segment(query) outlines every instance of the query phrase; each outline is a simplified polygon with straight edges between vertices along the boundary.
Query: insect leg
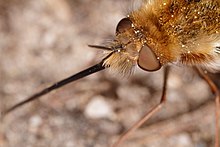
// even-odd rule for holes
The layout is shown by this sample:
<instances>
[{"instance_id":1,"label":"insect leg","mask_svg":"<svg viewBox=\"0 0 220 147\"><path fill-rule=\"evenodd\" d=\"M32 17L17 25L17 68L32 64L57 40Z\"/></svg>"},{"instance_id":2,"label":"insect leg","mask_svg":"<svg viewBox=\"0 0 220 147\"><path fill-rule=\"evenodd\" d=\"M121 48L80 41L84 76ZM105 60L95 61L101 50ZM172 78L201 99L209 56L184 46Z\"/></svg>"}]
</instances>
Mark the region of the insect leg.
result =
<instances>
[{"instance_id":1,"label":"insect leg","mask_svg":"<svg viewBox=\"0 0 220 147\"><path fill-rule=\"evenodd\" d=\"M198 67L195 67L200 76L206 81L210 88L212 92L215 96L215 108L216 106L215 115L216 119L215 126L215 147L219 147L219 116L220 100L220 92L215 84L211 79L203 70Z\"/></svg>"},{"instance_id":2,"label":"insect leg","mask_svg":"<svg viewBox=\"0 0 220 147\"><path fill-rule=\"evenodd\" d=\"M138 121L129 129L123 134L120 137L117 141L112 147L117 147L123 142L137 129L150 118L161 109L163 105L166 101L166 97L167 83L169 71L169 67L167 67L169 66L165 67L164 72L164 78L163 89L161 99L159 104L154 107L148 112Z\"/></svg>"}]
</instances>

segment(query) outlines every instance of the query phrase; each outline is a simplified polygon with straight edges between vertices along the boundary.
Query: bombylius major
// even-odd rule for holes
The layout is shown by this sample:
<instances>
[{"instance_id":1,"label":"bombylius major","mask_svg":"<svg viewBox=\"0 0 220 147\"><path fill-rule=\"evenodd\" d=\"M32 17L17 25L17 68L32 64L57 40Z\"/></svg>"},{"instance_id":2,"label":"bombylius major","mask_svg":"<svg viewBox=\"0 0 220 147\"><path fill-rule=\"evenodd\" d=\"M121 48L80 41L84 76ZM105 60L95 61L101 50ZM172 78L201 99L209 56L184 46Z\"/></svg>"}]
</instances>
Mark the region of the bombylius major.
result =
<instances>
[{"instance_id":1,"label":"bombylius major","mask_svg":"<svg viewBox=\"0 0 220 147\"><path fill-rule=\"evenodd\" d=\"M142 69L149 72L157 71L164 67L164 79L163 90L160 103L154 107L149 111L125 133L120 138L113 146L115 147L127 139L130 134L138 128L153 115L160 110L166 99L166 88L169 71L169 67L171 64L184 65L194 67L205 80L208 84L216 97L216 128L215 147L219 147L218 119L219 121L219 91L215 85L203 70L204 69L215 71L220 70L220 0L143 0L138 8L134 9L124 18L117 24L115 38L110 42L103 46L95 45L89 45L89 47L103 49L106 56L101 61L101 62L91 67L61 81L29 97L25 100L17 104L3 112L3 117L19 107L40 97L50 92L67 84L97 72L109 68L115 70L124 75L131 74L133 67L137 65Z\"/></svg>"}]
</instances>

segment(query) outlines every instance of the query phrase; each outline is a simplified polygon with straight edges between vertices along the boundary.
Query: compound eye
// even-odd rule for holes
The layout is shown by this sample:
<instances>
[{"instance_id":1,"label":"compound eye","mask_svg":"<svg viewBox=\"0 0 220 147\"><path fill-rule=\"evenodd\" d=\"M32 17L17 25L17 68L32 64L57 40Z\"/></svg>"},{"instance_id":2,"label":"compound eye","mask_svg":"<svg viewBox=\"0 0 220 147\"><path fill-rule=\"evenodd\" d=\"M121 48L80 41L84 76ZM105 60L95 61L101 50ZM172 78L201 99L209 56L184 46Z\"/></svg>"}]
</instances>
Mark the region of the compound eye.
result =
<instances>
[{"instance_id":1,"label":"compound eye","mask_svg":"<svg viewBox=\"0 0 220 147\"><path fill-rule=\"evenodd\" d=\"M139 67L146 71L155 71L160 69L161 67L160 61L157 58L153 51L147 46L143 46L139 53L139 57L138 62Z\"/></svg>"},{"instance_id":2,"label":"compound eye","mask_svg":"<svg viewBox=\"0 0 220 147\"><path fill-rule=\"evenodd\" d=\"M128 18L123 18L118 24L116 29L116 33L122 33L132 28L132 23L130 19Z\"/></svg>"}]
</instances>

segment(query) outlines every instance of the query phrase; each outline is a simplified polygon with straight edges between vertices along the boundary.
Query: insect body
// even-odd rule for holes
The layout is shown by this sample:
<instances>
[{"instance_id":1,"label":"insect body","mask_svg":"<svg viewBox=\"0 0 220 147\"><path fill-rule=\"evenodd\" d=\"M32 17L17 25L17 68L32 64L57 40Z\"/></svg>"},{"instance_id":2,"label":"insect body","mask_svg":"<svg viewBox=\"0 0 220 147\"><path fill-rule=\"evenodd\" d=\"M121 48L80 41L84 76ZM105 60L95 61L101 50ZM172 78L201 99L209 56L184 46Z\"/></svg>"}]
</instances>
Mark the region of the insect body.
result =
<instances>
[{"instance_id":1,"label":"insect body","mask_svg":"<svg viewBox=\"0 0 220 147\"><path fill-rule=\"evenodd\" d=\"M220 59L220 0L150 0L146 1L143 1L140 7L130 13L127 17L122 19L117 25L115 37L113 41L105 46L89 45L92 47L103 49L107 55L100 63L61 81L35 94L24 101L17 104L4 112L5 115L19 107L50 92L51 91L69 83L89 75L107 68L111 68L123 74L127 74L131 73L133 67L137 65L144 70L149 71L154 71L158 70L163 66L167 67L166 65L172 63L192 66L196 66L199 73L207 82L213 92L216 96L216 139L215 146L219 147L218 118L219 114L218 110L219 106L219 92L214 84L206 74L204 74L200 67L204 67L208 69L219 70L220 66L218 62ZM155 106L126 133L122 135L118 142L113 146L117 146L122 142L136 129L140 126L154 114L159 110L166 100L166 86L169 68L165 68L163 91L160 104Z\"/></svg>"},{"instance_id":2,"label":"insect body","mask_svg":"<svg viewBox=\"0 0 220 147\"><path fill-rule=\"evenodd\" d=\"M116 35L116 41L113 47L121 45L121 48L117 48L119 52L116 52L104 62L112 68L119 67L119 71L130 70L131 65L138 63L140 67L149 71L159 69L159 67L168 63L175 63L189 65L204 65L213 68L219 67L216 62L219 60L220 32L220 1L218 0L211 1L207 0L194 1L180 0L156 0L152 1L149 1L143 4L140 9L137 10L130 13L128 17L124 19L119 23ZM148 69L147 64L153 65L151 63L157 64L152 69ZM150 54L146 54L145 52L151 52ZM153 61L149 63L148 60ZM121 64L122 61L125 64Z\"/></svg>"}]
</instances>

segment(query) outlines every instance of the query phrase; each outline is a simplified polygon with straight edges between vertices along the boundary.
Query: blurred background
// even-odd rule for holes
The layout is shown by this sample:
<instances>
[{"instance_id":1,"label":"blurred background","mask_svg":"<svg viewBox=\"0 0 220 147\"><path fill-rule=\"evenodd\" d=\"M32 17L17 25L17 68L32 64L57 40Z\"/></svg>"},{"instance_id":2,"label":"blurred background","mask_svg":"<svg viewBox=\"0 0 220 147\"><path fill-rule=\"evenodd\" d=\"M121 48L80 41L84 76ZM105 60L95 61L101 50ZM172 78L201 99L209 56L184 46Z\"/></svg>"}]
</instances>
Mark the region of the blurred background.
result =
<instances>
[{"instance_id":1,"label":"blurred background","mask_svg":"<svg viewBox=\"0 0 220 147\"><path fill-rule=\"evenodd\" d=\"M113 38L117 24L129 11L132 6L132 0L18 0L0 0L0 110L2 111L19 102L36 92L58 81L97 63L101 60L100 51L86 46L90 44L101 44ZM113 71L106 70L70 84L18 109L7 116L0 123L0 147L102 147L110 146L118 137L151 108L160 102L163 77L163 69L153 73L149 73L136 68L134 75L128 78L123 78ZM191 68L177 67L173 66L168 83L167 102L161 111L154 116L140 128L125 142L120 146L129 147L213 147L215 131L214 98L207 85ZM218 83L219 75L215 74L211 77Z\"/></svg>"}]
</instances>

